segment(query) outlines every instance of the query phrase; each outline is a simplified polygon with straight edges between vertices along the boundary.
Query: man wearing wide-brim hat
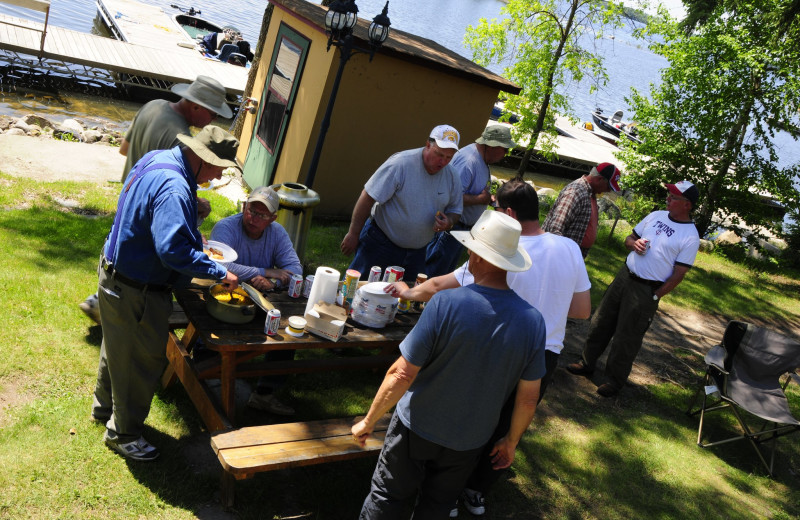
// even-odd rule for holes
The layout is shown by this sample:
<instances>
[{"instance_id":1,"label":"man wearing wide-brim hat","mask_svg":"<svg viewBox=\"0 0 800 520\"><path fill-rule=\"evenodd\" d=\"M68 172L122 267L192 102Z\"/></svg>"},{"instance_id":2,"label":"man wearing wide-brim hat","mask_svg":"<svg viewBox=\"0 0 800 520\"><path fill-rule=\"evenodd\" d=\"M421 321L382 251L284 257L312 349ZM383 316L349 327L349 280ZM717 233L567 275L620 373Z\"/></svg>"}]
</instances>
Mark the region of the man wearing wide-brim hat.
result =
<instances>
[{"instance_id":1,"label":"man wearing wide-brim hat","mask_svg":"<svg viewBox=\"0 0 800 520\"><path fill-rule=\"evenodd\" d=\"M511 137L510 125L493 124L486 127L481 136L473 143L458 150L450 164L455 169L460 178L463 189L463 210L459 221L453 226L453 230L469 230L491 202L489 165L499 162L511 148L517 146ZM425 272L430 278L453 272L458 263L464 247L447 232L439 232L427 246Z\"/></svg>"},{"instance_id":2,"label":"man wearing wide-brim hat","mask_svg":"<svg viewBox=\"0 0 800 520\"><path fill-rule=\"evenodd\" d=\"M177 103L161 99L150 101L140 108L120 146L120 153L127 157L121 178L124 183L130 170L147 152L172 148L180 143L177 135L191 135L190 125L201 128L210 123L219 115L229 119L233 113L226 103L225 88L216 80L210 77L200 75L192 84L174 84L171 90L182 98ZM79 304L79 309L99 325L98 294L92 294ZM198 198L198 211L201 219L210 215L211 205L205 198Z\"/></svg>"},{"instance_id":3,"label":"man wearing wide-brim hat","mask_svg":"<svg viewBox=\"0 0 800 520\"><path fill-rule=\"evenodd\" d=\"M111 449L132 460L151 461L158 457L159 451L141 436L152 399L167 361L165 351L168 333L168 319L172 309L172 287L187 284L193 277L218 280L232 290L238 285L238 278L223 266L211 260L203 251L202 237L197 228L196 185L221 177L223 169L237 166L235 158L239 142L234 136L217 127L208 125L194 137L179 135L180 146L167 150L149 152L135 165L120 194L114 222L104 245L99 268L99 306L103 336L92 414L94 419L106 425L105 442Z\"/></svg>"},{"instance_id":4,"label":"man wearing wide-brim hat","mask_svg":"<svg viewBox=\"0 0 800 520\"><path fill-rule=\"evenodd\" d=\"M180 101L172 102L162 99L150 101L141 107L134 119L120 146L120 153L127 157L122 176L123 183L131 168L148 151L172 148L178 144L177 135L191 135L190 126L202 128L213 121L218 115L228 120L232 115L232 111L226 102L226 93L224 87L216 79L201 75L191 84L176 84L171 87L172 92L181 97Z\"/></svg>"},{"instance_id":5,"label":"man wearing wide-brim hat","mask_svg":"<svg viewBox=\"0 0 800 520\"><path fill-rule=\"evenodd\" d=\"M475 284L436 293L430 300L416 325L400 345L401 355L389 370L365 418L352 428L354 439L363 446L380 417L397 405L386 435L383 450L372 478L371 490L362 508L360 519L395 518L414 503L414 518L447 518L481 452L497 424L502 406L516 389L516 398L509 432L495 444L494 459L497 468L507 467L513 462L516 446L535 414L541 379L544 374L545 325L540 313L509 288L506 281L507 272L527 271L531 265L530 257L519 243L521 224L502 212L485 211L470 231L454 231L453 236L469 249L469 271L474 276Z\"/></svg>"}]
</instances>

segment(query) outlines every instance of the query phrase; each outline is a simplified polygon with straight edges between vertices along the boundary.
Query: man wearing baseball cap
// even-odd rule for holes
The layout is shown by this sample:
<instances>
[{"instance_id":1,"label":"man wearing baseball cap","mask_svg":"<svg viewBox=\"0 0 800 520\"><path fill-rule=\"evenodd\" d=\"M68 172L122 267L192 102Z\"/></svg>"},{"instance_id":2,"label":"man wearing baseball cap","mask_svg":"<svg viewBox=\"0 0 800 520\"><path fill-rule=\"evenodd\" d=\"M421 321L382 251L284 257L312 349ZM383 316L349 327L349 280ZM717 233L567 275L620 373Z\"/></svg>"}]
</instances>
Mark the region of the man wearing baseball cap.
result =
<instances>
[{"instance_id":1,"label":"man wearing baseball cap","mask_svg":"<svg viewBox=\"0 0 800 520\"><path fill-rule=\"evenodd\" d=\"M135 165L120 194L114 222L104 245L99 268L99 306L103 336L91 417L107 426L104 439L108 447L127 458L138 461L153 461L160 453L142 435L152 399L167 361L165 349L169 331L168 320L172 310L172 287L188 284L194 277L221 281L230 291L238 286L238 276L212 260L203 251L202 237L198 230L196 192L198 184L220 178L224 168L237 167L235 160L239 142L234 136L215 126L208 125L195 137L179 135L180 146L167 150L149 152Z\"/></svg>"},{"instance_id":2,"label":"man wearing baseball cap","mask_svg":"<svg viewBox=\"0 0 800 520\"><path fill-rule=\"evenodd\" d=\"M684 180L674 184L667 184L666 210L652 212L639 223L625 240L625 246L630 252L592 318L581 361L568 365L567 369L573 374L591 376L598 360L610 343L610 349L605 368L606 381L597 388L597 392L604 397L616 396L626 382L645 335L663 297L679 285L693 264L699 247L699 235L690 213L699 200L699 191L693 183Z\"/></svg>"},{"instance_id":3,"label":"man wearing baseball cap","mask_svg":"<svg viewBox=\"0 0 800 520\"><path fill-rule=\"evenodd\" d=\"M357 269L365 279L372 266L402 266L405 270L405 279L414 280L417 274L425 272L425 248L437 232L451 230L462 214L462 186L457 173L449 164L458 149L460 134L451 125L440 125L433 128L424 147L398 152L383 163L367 182L354 208L349 229L341 244L341 251L347 255L356 253L348 269Z\"/></svg>"},{"instance_id":4,"label":"man wearing baseball cap","mask_svg":"<svg viewBox=\"0 0 800 520\"><path fill-rule=\"evenodd\" d=\"M585 175L569 184L561 190L543 225L545 231L573 239L581 248L584 257L586 257L596 238L598 223L598 208L596 196L609 191L617 192L620 190L618 182L621 175L619 170L611 163L600 163Z\"/></svg>"},{"instance_id":5,"label":"man wearing baseball cap","mask_svg":"<svg viewBox=\"0 0 800 520\"><path fill-rule=\"evenodd\" d=\"M460 176L463 192L463 209L460 219L454 226L453 230L469 230L491 202L489 165L500 161L506 154L509 149L517 146L511 137L510 126L501 124L493 124L486 127L481 136L473 143L458 150L450 164ZM426 248L426 263L425 272L430 278L450 273L455 269L464 247L448 233L443 231L438 233Z\"/></svg>"},{"instance_id":6,"label":"man wearing baseball cap","mask_svg":"<svg viewBox=\"0 0 800 520\"><path fill-rule=\"evenodd\" d=\"M453 231L454 237L470 250L469 269L476 283L435 294L426 306L417 324L399 346L401 355L388 371L366 416L352 427L353 438L363 446L378 420L396 404L395 409L361 514L361 520L408 517L407 510L413 504L413 518L447 518L482 450L497 425L503 403L515 392L515 399L510 426L491 451L496 468L506 468L513 462L517 445L535 414L541 379L544 375L545 324L539 312L508 287L507 273L527 271L532 264L529 255L519 243L522 228L518 221L501 212L485 211L470 231Z\"/></svg>"},{"instance_id":7,"label":"man wearing baseball cap","mask_svg":"<svg viewBox=\"0 0 800 520\"><path fill-rule=\"evenodd\" d=\"M228 269L238 276L240 281L246 282L263 292L287 286L293 274L303 275L302 266L287 232L276 220L279 207L279 196L271 187L263 186L253 190L245 202L242 213L222 219L212 228L211 239L227 244L237 253L237 260L227 265ZM274 391L285 383L287 376L266 376L260 378L248 401L248 406L273 414L287 416L294 415L295 410L282 402L274 395ZM267 361L281 361L293 359L295 351L291 350L269 351L265 356Z\"/></svg>"},{"instance_id":8,"label":"man wearing baseball cap","mask_svg":"<svg viewBox=\"0 0 800 520\"><path fill-rule=\"evenodd\" d=\"M172 148L180 144L177 135L191 135L190 126L202 128L211 122L219 115L225 118L231 118L232 112L226 102L224 87L216 79L200 74L192 84L176 84L170 89L182 98L176 103L161 99L153 100L140 107L120 145L119 153L127 158L120 180L124 183L131 169L147 152ZM79 304L79 308L94 321L99 324L98 297L96 293L91 295ZM197 198L199 216L202 220L210 214L211 207L207 199Z\"/></svg>"}]
</instances>

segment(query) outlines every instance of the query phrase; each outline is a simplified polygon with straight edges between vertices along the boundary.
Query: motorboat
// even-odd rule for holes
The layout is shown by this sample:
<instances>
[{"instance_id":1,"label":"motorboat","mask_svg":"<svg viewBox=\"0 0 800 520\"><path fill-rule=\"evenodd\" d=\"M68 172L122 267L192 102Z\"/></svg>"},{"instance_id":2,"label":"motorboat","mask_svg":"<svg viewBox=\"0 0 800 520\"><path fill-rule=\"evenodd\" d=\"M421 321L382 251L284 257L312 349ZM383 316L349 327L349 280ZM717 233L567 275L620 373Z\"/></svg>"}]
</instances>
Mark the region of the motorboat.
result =
<instances>
[{"instance_id":1,"label":"motorboat","mask_svg":"<svg viewBox=\"0 0 800 520\"><path fill-rule=\"evenodd\" d=\"M616 137L623 136L637 143L642 143L637 135L638 133L636 123L632 122L623 121L623 110L618 110L610 115L605 115L602 108L596 108L592 113L592 119L599 129Z\"/></svg>"},{"instance_id":2,"label":"motorboat","mask_svg":"<svg viewBox=\"0 0 800 520\"><path fill-rule=\"evenodd\" d=\"M194 7L184 8L171 3L170 7L177 9L181 12L171 16L174 21L185 34L188 39L193 42L200 40L210 33L222 33L225 28L215 23L197 16L203 13L199 10L194 9Z\"/></svg>"}]
</instances>

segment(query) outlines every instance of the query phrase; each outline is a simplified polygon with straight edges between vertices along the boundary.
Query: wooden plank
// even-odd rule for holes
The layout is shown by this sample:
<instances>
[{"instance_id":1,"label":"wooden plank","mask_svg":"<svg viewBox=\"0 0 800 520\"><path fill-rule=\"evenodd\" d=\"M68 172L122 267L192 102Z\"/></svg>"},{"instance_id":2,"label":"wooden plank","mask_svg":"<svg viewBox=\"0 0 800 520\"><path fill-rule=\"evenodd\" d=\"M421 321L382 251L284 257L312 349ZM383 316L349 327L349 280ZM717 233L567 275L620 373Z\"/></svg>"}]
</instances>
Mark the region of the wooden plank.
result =
<instances>
[{"instance_id":1,"label":"wooden plank","mask_svg":"<svg viewBox=\"0 0 800 520\"><path fill-rule=\"evenodd\" d=\"M50 5L50 0L2 0L2 3L13 5L38 11L45 12L49 11Z\"/></svg>"},{"instance_id":2,"label":"wooden plank","mask_svg":"<svg viewBox=\"0 0 800 520\"><path fill-rule=\"evenodd\" d=\"M212 447L216 450L247 447L270 444L317 439L325 437L346 436L351 435L351 426L363 417L354 417L350 418L338 418L304 422L266 425L246 427L231 431L213 434L211 438ZM387 414L376 423L375 431L385 431L388 427L391 418L391 414Z\"/></svg>"}]
</instances>

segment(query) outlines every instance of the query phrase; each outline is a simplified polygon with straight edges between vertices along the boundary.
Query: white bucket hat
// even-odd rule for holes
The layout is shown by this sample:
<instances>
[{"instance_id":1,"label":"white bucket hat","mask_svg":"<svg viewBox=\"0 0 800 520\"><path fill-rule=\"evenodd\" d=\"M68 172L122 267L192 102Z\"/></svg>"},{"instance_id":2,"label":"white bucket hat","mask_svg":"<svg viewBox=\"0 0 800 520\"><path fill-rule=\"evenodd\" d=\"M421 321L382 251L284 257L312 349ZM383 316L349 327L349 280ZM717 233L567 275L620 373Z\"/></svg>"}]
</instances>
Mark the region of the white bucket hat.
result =
<instances>
[{"instance_id":1,"label":"white bucket hat","mask_svg":"<svg viewBox=\"0 0 800 520\"><path fill-rule=\"evenodd\" d=\"M181 83L173 85L171 89L174 93L207 109L212 111L225 119L232 117L232 111L226 102L225 91L224 86L215 79L208 76L200 75L190 84Z\"/></svg>"},{"instance_id":2,"label":"white bucket hat","mask_svg":"<svg viewBox=\"0 0 800 520\"><path fill-rule=\"evenodd\" d=\"M506 271L518 272L528 270L532 264L529 255L519 243L521 232L521 225L517 220L503 213L487 209L469 231L450 231L451 235L469 249L488 262Z\"/></svg>"}]
</instances>

